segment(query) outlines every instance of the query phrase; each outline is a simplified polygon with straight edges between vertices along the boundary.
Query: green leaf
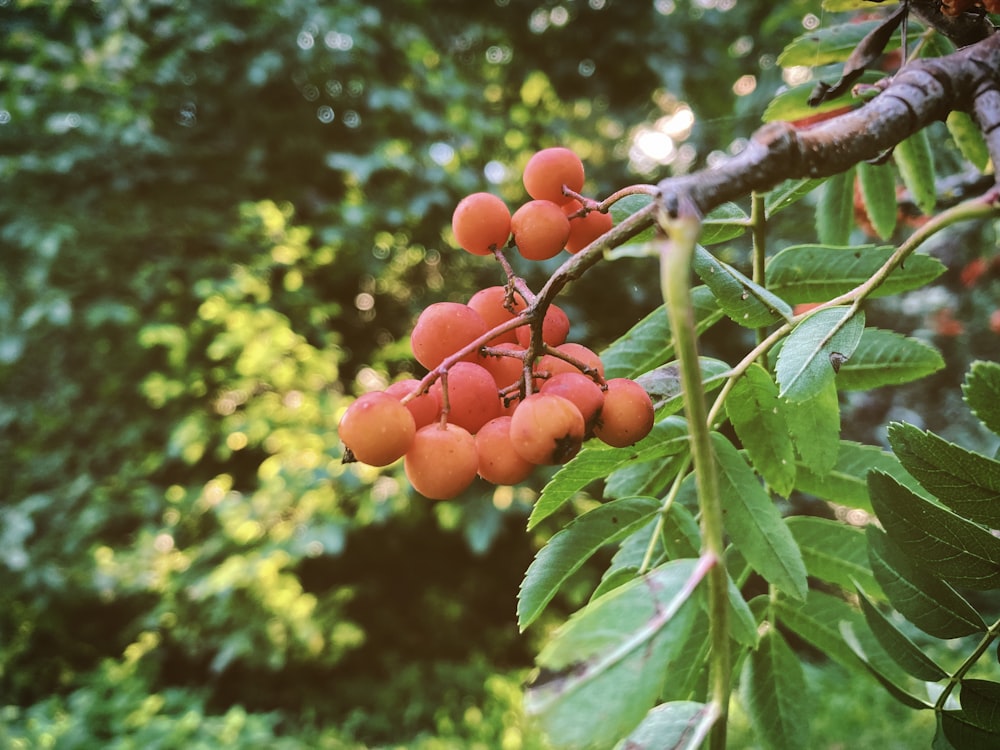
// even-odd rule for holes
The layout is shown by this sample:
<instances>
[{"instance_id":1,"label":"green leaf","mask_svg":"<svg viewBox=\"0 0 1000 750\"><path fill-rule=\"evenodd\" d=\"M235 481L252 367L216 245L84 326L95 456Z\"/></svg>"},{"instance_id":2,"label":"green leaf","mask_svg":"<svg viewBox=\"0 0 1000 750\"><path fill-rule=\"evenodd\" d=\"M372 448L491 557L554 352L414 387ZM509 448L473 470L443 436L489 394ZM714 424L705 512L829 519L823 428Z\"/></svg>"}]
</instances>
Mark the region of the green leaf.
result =
<instances>
[{"instance_id":1,"label":"green leaf","mask_svg":"<svg viewBox=\"0 0 1000 750\"><path fill-rule=\"evenodd\" d=\"M931 215L934 211L937 199L935 179L934 159L926 128L915 133L898 144L894 149L893 157L905 185L910 192L915 203L925 215Z\"/></svg>"},{"instance_id":2,"label":"green leaf","mask_svg":"<svg viewBox=\"0 0 1000 750\"><path fill-rule=\"evenodd\" d=\"M728 591L730 603L730 610L728 622L729 633L733 640L742 645L751 648L755 648L759 640L757 621L731 575L728 581Z\"/></svg>"},{"instance_id":3,"label":"green leaf","mask_svg":"<svg viewBox=\"0 0 1000 750\"><path fill-rule=\"evenodd\" d=\"M878 589L868 561L867 543L862 529L837 521L810 516L793 516L786 519L786 523L800 549L809 576L824 581L838 585L849 591L857 582L870 592Z\"/></svg>"},{"instance_id":4,"label":"green leaf","mask_svg":"<svg viewBox=\"0 0 1000 750\"><path fill-rule=\"evenodd\" d=\"M858 166L858 176L866 213L873 227L880 238L887 240L891 237L896 227L898 211L894 173L888 164L872 164L862 161Z\"/></svg>"},{"instance_id":5,"label":"green leaf","mask_svg":"<svg viewBox=\"0 0 1000 750\"><path fill-rule=\"evenodd\" d=\"M846 171L830 177L823 186L816 209L816 226L818 239L821 243L831 245L847 245L854 225L854 181L856 168L852 167Z\"/></svg>"},{"instance_id":6,"label":"green leaf","mask_svg":"<svg viewBox=\"0 0 1000 750\"><path fill-rule=\"evenodd\" d=\"M765 212L767 217L771 217L786 208L798 202L825 182L827 178L804 178L800 179L787 180L768 192L765 199Z\"/></svg>"},{"instance_id":7,"label":"green leaf","mask_svg":"<svg viewBox=\"0 0 1000 750\"><path fill-rule=\"evenodd\" d=\"M871 245L848 247L833 247L822 245L798 245L783 249L769 260L766 271L768 288L792 304L824 301L847 292L870 279L895 251L892 247L878 247ZM927 255L913 254L902 267L897 267L880 286L873 291L871 298L892 295L921 287L937 278L946 268L940 261Z\"/></svg>"},{"instance_id":8,"label":"green leaf","mask_svg":"<svg viewBox=\"0 0 1000 750\"><path fill-rule=\"evenodd\" d=\"M677 412L683 407L683 393L680 377L680 368L678 362L670 362L634 378L651 397L658 420ZM724 383L732 369L729 364L721 360L701 356L698 361L706 394L718 388Z\"/></svg>"},{"instance_id":9,"label":"green leaf","mask_svg":"<svg viewBox=\"0 0 1000 750\"><path fill-rule=\"evenodd\" d=\"M781 396L796 404L807 401L835 380L836 370L844 359L849 359L859 342L864 329L864 312L860 311L853 313L850 307L834 307L820 310L808 317L795 327L784 342L777 359L775 370Z\"/></svg>"},{"instance_id":10,"label":"green leaf","mask_svg":"<svg viewBox=\"0 0 1000 750\"><path fill-rule=\"evenodd\" d=\"M872 526L866 529L868 537L870 561L876 579L894 607L905 617L922 630L930 635L945 639L959 637L985 631L986 625L976 610L948 584L919 567L889 539L888 535Z\"/></svg>"},{"instance_id":11,"label":"green leaf","mask_svg":"<svg viewBox=\"0 0 1000 750\"><path fill-rule=\"evenodd\" d=\"M673 339L664 305L660 306L635 325L624 335L599 354L605 365L605 378L622 377L633 378L675 358ZM713 293L706 287L700 286L691 290L696 330L699 335L721 318L723 314Z\"/></svg>"},{"instance_id":12,"label":"green leaf","mask_svg":"<svg viewBox=\"0 0 1000 750\"><path fill-rule=\"evenodd\" d=\"M965 401L976 416L986 427L996 434L1000 436L1000 363L980 360L972 363L970 370L963 385L963 390Z\"/></svg>"},{"instance_id":13,"label":"green leaf","mask_svg":"<svg viewBox=\"0 0 1000 750\"><path fill-rule=\"evenodd\" d=\"M671 561L599 598L572 616L554 635L536 658L541 671L527 691L524 705L557 747L606 748L635 728L656 701L672 664L686 655L691 637L702 638L704 634L691 632L699 611L699 584L708 568L697 560Z\"/></svg>"},{"instance_id":14,"label":"green leaf","mask_svg":"<svg viewBox=\"0 0 1000 750\"><path fill-rule=\"evenodd\" d=\"M845 390L869 390L888 385L898 385L922 378L943 368L945 364L943 358L936 348L922 341L887 330L869 327L865 329L856 349L849 359L842 364L836 378L838 388Z\"/></svg>"},{"instance_id":15,"label":"green leaf","mask_svg":"<svg viewBox=\"0 0 1000 750\"><path fill-rule=\"evenodd\" d=\"M981 172L985 172L989 163L990 155L981 131L969 114L959 110L954 110L947 116L946 123L947 127L962 155L977 169Z\"/></svg>"},{"instance_id":16,"label":"green leaf","mask_svg":"<svg viewBox=\"0 0 1000 750\"><path fill-rule=\"evenodd\" d=\"M639 567L620 567L607 571L590 597L590 601L593 601L633 579L638 575Z\"/></svg>"},{"instance_id":17,"label":"green leaf","mask_svg":"<svg viewBox=\"0 0 1000 750\"><path fill-rule=\"evenodd\" d=\"M841 634L851 650L855 653L870 675L874 677L887 691L890 695L908 707L916 709L932 708L924 698L917 698L907 684L910 680L905 672L901 672L898 665L884 650L867 627L867 622L862 632L867 643L863 643L857 631L857 624L841 620L840 625Z\"/></svg>"},{"instance_id":18,"label":"green leaf","mask_svg":"<svg viewBox=\"0 0 1000 750\"><path fill-rule=\"evenodd\" d=\"M840 440L840 408L835 383L831 381L809 400L793 404L786 401L783 405L784 416L797 453L801 460L801 464L797 464L797 477L801 472L802 467L815 474L821 476L828 472L835 466L839 456Z\"/></svg>"},{"instance_id":19,"label":"green leaf","mask_svg":"<svg viewBox=\"0 0 1000 750\"><path fill-rule=\"evenodd\" d=\"M755 469L778 494L787 497L794 486L796 471L794 449L784 416L782 404L778 397L777 385L763 367L754 363L735 382L725 404L728 417Z\"/></svg>"},{"instance_id":20,"label":"green leaf","mask_svg":"<svg viewBox=\"0 0 1000 750\"><path fill-rule=\"evenodd\" d=\"M735 203L727 202L715 208L703 219L699 241L703 245L709 245L728 241L745 233L749 227L749 217L744 210Z\"/></svg>"},{"instance_id":21,"label":"green leaf","mask_svg":"<svg viewBox=\"0 0 1000 750\"><path fill-rule=\"evenodd\" d=\"M617 225L652 202L652 196L641 194L633 194L616 201L609 209L614 225ZM654 238L655 232L654 228L649 228L630 238L627 244L645 244Z\"/></svg>"},{"instance_id":22,"label":"green leaf","mask_svg":"<svg viewBox=\"0 0 1000 750\"><path fill-rule=\"evenodd\" d=\"M650 434L635 445L623 448L610 448L592 441L570 461L559 469L543 490L530 515L528 525L529 530L559 509L577 493L592 482L607 477L614 471L630 464L652 461L676 454L688 448L688 435L686 422L680 418L670 417L656 424Z\"/></svg>"},{"instance_id":23,"label":"green leaf","mask_svg":"<svg viewBox=\"0 0 1000 750\"><path fill-rule=\"evenodd\" d=\"M806 570L795 541L782 519L781 514L744 459L726 438L717 432L712 432L711 439L719 470L719 488L723 509L726 516L726 529L735 545L754 569L777 588L798 599L804 599L807 589Z\"/></svg>"},{"instance_id":24,"label":"green leaf","mask_svg":"<svg viewBox=\"0 0 1000 750\"><path fill-rule=\"evenodd\" d=\"M699 748L717 717L717 712L713 711L711 705L692 701L673 701L654 707L630 735L616 746L616 750L695 750Z\"/></svg>"},{"instance_id":25,"label":"green leaf","mask_svg":"<svg viewBox=\"0 0 1000 750\"><path fill-rule=\"evenodd\" d=\"M745 662L740 681L741 696L757 737L764 748L776 750L798 750L809 747L810 710L805 678L801 663L776 628L770 627L762 636L756 650L752 651Z\"/></svg>"},{"instance_id":26,"label":"green leaf","mask_svg":"<svg viewBox=\"0 0 1000 750\"><path fill-rule=\"evenodd\" d=\"M887 653L909 674L923 681L937 681L948 677L947 673L924 653L911 639L888 620L868 597L861 586L856 589L864 616L873 633Z\"/></svg>"},{"instance_id":27,"label":"green leaf","mask_svg":"<svg viewBox=\"0 0 1000 750\"><path fill-rule=\"evenodd\" d=\"M973 725L992 732L1000 732L1000 684L992 681L968 678L961 681L960 702L965 716Z\"/></svg>"},{"instance_id":28,"label":"green leaf","mask_svg":"<svg viewBox=\"0 0 1000 750\"><path fill-rule=\"evenodd\" d=\"M829 12L837 12L852 11L862 9L871 9L871 0L823 0L822 5L823 10ZM892 2L883 2L882 4L886 6L896 4L895 0Z\"/></svg>"},{"instance_id":29,"label":"green leaf","mask_svg":"<svg viewBox=\"0 0 1000 750\"><path fill-rule=\"evenodd\" d=\"M980 590L985 590L1000 587L1000 540L983 527L969 521L948 509L916 495L886 474L871 472L868 476L869 490L874 509L891 540L909 557L944 580L957 585Z\"/></svg>"},{"instance_id":30,"label":"green leaf","mask_svg":"<svg viewBox=\"0 0 1000 750\"><path fill-rule=\"evenodd\" d=\"M810 104L809 101L816 86L816 80L811 81L781 90L769 101L762 116L763 122L784 121L795 123L798 128L810 124L810 119L829 113L835 113L846 108L855 108L864 103L849 89L839 96L828 99L817 105ZM840 66L831 66L814 72L813 79L819 79L839 76ZM874 83L885 75L877 71L867 71L858 78L859 83Z\"/></svg>"},{"instance_id":31,"label":"green leaf","mask_svg":"<svg viewBox=\"0 0 1000 750\"><path fill-rule=\"evenodd\" d=\"M735 322L743 326L753 328L770 325L779 320L791 317L792 311L788 303L754 282L734 268L720 261L700 245L696 249L692 264L694 270L715 295L723 311Z\"/></svg>"},{"instance_id":32,"label":"green leaf","mask_svg":"<svg viewBox=\"0 0 1000 750\"><path fill-rule=\"evenodd\" d=\"M521 585L517 608L518 626L522 632L537 618L568 578L601 548L624 538L645 524L659 509L660 503L654 499L635 497L609 502L575 519L557 533L541 548L528 568Z\"/></svg>"},{"instance_id":33,"label":"green leaf","mask_svg":"<svg viewBox=\"0 0 1000 750\"><path fill-rule=\"evenodd\" d=\"M796 489L825 500L868 512L872 511L867 484L867 474L872 469L877 469L891 475L898 481L918 494L926 493L913 477L907 473L894 454L874 446L861 444L851 441L841 441L835 464L828 472L817 472L802 464L798 466Z\"/></svg>"},{"instance_id":34,"label":"green leaf","mask_svg":"<svg viewBox=\"0 0 1000 750\"><path fill-rule=\"evenodd\" d=\"M1000 733L988 731L977 726L971 721L965 711L941 711L938 715L938 726L932 747L936 750L993 750L1000 745Z\"/></svg>"},{"instance_id":35,"label":"green leaf","mask_svg":"<svg viewBox=\"0 0 1000 750\"><path fill-rule=\"evenodd\" d=\"M888 429L889 442L904 467L926 488L957 514L991 528L1000 528L1000 461L973 452L949 442L935 434L905 423L893 422Z\"/></svg>"},{"instance_id":36,"label":"green leaf","mask_svg":"<svg viewBox=\"0 0 1000 750\"><path fill-rule=\"evenodd\" d=\"M866 35L880 25L881 21L862 21L864 22L842 24L815 29L798 37L785 47L776 61L782 67L800 66L813 67L846 60ZM899 47L899 36L897 33L886 47L886 51Z\"/></svg>"},{"instance_id":37,"label":"green leaf","mask_svg":"<svg viewBox=\"0 0 1000 750\"><path fill-rule=\"evenodd\" d=\"M604 488L604 496L608 498L621 498L640 495L647 496L658 496L673 479L684 464L687 453L681 453L658 460L629 463L611 472L607 477Z\"/></svg>"},{"instance_id":38,"label":"green leaf","mask_svg":"<svg viewBox=\"0 0 1000 750\"><path fill-rule=\"evenodd\" d=\"M841 598L814 589L809 591L806 602L796 602L780 595L773 601L774 615L776 621L829 658L847 669L860 674L866 674L867 670L863 659L848 646L841 633L840 623L845 621L854 624L862 624L860 613Z\"/></svg>"}]
</instances>

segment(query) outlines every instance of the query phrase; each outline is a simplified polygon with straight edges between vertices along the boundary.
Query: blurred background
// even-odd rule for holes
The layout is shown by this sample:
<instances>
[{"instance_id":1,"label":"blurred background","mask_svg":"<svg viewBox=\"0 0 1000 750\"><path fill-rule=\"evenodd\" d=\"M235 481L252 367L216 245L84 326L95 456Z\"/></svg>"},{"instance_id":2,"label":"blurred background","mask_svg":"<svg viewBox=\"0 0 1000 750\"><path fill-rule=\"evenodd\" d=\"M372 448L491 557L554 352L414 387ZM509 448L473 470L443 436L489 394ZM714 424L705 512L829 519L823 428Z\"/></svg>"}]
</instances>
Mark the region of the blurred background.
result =
<instances>
[{"instance_id":1,"label":"blurred background","mask_svg":"<svg viewBox=\"0 0 1000 750\"><path fill-rule=\"evenodd\" d=\"M818 0L757 3L733 0L393 1L100 2L3 0L0 11L0 746L12 748L544 748L521 714L521 690L544 632L587 598L601 567L586 568L531 632L518 634L514 616L519 581L538 547L568 519L600 499L587 496L528 535L527 512L545 476L516 489L476 485L455 502L432 503L412 493L399 471L343 465L335 426L351 398L417 371L407 335L418 311L435 300L465 300L477 289L504 280L496 264L450 247L450 212L465 193L488 189L515 206L525 199L519 171L533 151L553 144L573 147L586 162L590 196L702 167L741 147L784 77L775 60L785 42L824 21ZM649 265L638 261L591 271L560 300L573 319L571 338L599 351L659 304ZM866 684L843 691L845 676L817 656L812 682L833 694L815 723L833 748L848 738L906 748L904 710ZM912 325L949 342L964 360L995 341L985 319L942 334L917 304ZM807 212L786 218L774 238L812 239L812 216ZM709 345L722 357L744 334L724 327ZM988 296L995 293L997 269L984 265L972 283ZM979 252L974 246L956 251L954 282ZM556 265L518 266L535 287Z\"/></svg>"}]
</instances>

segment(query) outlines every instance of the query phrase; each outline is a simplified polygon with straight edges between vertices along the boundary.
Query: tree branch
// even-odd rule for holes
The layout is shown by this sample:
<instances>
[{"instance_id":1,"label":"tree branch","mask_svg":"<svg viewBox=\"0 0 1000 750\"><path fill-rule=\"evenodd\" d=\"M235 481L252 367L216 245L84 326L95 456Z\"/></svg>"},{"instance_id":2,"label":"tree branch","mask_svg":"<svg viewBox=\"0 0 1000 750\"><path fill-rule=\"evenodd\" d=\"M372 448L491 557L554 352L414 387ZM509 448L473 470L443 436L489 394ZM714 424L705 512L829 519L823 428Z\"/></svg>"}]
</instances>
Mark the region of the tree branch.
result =
<instances>
[{"instance_id":1,"label":"tree branch","mask_svg":"<svg viewBox=\"0 0 1000 750\"><path fill-rule=\"evenodd\" d=\"M915 132L948 115L953 110L973 111L983 129L995 164L1000 153L1000 34L993 34L982 41L944 57L911 62L884 86L882 93L858 109L801 130L785 122L768 123L757 131L744 151L718 167L690 175L665 179L659 183L660 197L668 211L681 200L690 200L703 215L718 205L757 191L767 191L786 179L832 176L862 161L873 160Z\"/></svg>"}]
</instances>

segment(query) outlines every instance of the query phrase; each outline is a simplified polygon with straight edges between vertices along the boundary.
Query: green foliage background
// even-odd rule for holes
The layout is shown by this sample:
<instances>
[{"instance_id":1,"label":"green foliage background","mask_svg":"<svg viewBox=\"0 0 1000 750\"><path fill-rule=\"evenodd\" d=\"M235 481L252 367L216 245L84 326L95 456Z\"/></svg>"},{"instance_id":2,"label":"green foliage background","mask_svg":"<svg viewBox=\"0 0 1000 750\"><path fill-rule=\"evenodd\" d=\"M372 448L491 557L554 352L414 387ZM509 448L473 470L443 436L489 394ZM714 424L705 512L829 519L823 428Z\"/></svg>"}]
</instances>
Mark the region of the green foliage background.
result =
<instances>
[{"instance_id":1,"label":"green foliage background","mask_svg":"<svg viewBox=\"0 0 1000 750\"><path fill-rule=\"evenodd\" d=\"M406 336L416 312L431 301L460 298L499 279L497 268L449 248L447 227L453 205L467 192L490 188L514 204L523 199L518 169L539 146L567 144L584 156L593 195L667 173L640 174L628 168L631 133L687 102L699 122L688 141L691 168L752 130L781 77L773 59L819 3L564 2L241 2L12 2L0 3L0 564L0 741L10 747L355 747L389 744L435 747L536 747L540 741L520 722L520 685L538 643L517 635L514 608L518 581L553 524L523 532L536 485L514 491L477 486L458 502L428 505L394 473L343 467L335 425L357 392L412 371ZM565 299L576 339L600 349L655 306L659 294L642 265L621 263L576 282ZM731 87L744 74L758 77L754 93L734 97ZM786 233L812 223L807 216L786 219ZM571 592L551 616L578 604ZM536 282L547 269L520 269Z\"/></svg>"}]
</instances>

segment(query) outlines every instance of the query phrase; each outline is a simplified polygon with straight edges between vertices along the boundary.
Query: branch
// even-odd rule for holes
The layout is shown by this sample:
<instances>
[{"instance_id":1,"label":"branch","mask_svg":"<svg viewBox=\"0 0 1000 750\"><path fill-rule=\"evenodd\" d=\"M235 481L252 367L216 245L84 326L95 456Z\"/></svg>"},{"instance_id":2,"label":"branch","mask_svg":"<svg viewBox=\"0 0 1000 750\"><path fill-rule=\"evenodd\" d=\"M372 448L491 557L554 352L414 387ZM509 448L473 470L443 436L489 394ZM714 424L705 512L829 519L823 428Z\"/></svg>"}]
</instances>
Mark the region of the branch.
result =
<instances>
[{"instance_id":1,"label":"branch","mask_svg":"<svg viewBox=\"0 0 1000 750\"><path fill-rule=\"evenodd\" d=\"M956 110L973 111L983 129L995 164L1000 156L1000 34L993 34L982 41L944 57L911 62L884 86L882 93L858 109L801 130L785 122L768 123L757 131L744 151L718 167L690 175L665 179L659 183L661 200L670 213L681 200L691 201L703 215L718 205L756 191L767 191L786 179L829 176L843 172L855 164L877 158L909 136Z\"/></svg>"}]
</instances>

